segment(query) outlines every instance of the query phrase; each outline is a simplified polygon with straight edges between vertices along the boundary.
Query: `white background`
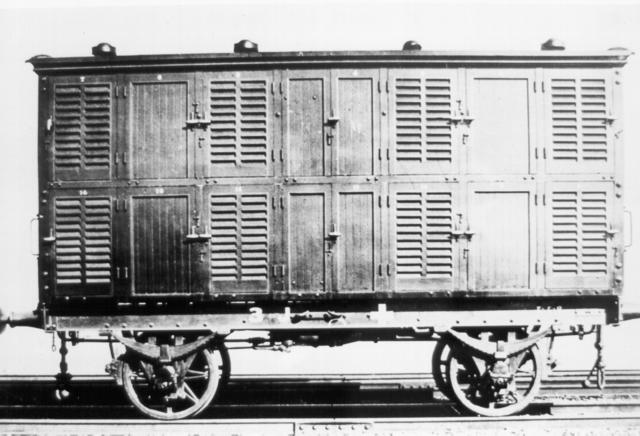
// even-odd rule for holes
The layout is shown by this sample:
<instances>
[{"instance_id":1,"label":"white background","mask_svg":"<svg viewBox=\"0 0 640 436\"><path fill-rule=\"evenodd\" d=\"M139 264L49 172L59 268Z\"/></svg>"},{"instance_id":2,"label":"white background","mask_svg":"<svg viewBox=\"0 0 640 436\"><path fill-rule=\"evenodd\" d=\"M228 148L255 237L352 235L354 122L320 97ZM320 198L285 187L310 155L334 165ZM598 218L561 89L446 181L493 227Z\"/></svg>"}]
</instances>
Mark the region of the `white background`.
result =
<instances>
[{"instance_id":1,"label":"white background","mask_svg":"<svg viewBox=\"0 0 640 436\"><path fill-rule=\"evenodd\" d=\"M5 311L33 310L37 303L37 270L31 251L29 220L37 213L37 106L36 77L26 59L40 53L56 56L88 56L94 44L105 40L116 46L119 54L230 52L235 41L246 38L259 43L261 51L336 50L399 50L406 39L419 40L425 50L538 50L541 43L551 36L562 39L570 50L596 50L619 46L640 50L640 3L516 2L337 2L333 1L285 2L182 2L179 7L166 2L111 2L24 2L0 4L0 306ZM232 355L235 372L407 372L428 370L429 345L401 343L397 344L357 344L337 349L300 349L288 354L265 352L237 352ZM640 126L640 58L633 56L624 70L626 163L625 203L635 214L635 227L640 233ZM57 354L50 351L50 337L34 329L10 329L0 337L0 374L54 374L57 370ZM640 321L620 327L608 329L606 356L610 367L640 368ZM594 356L590 339L561 341L557 350L562 368L588 368ZM70 350L70 370L74 373L100 373L108 358L104 348L88 347ZM640 249L636 245L626 253L625 306L640 305Z\"/></svg>"}]
</instances>

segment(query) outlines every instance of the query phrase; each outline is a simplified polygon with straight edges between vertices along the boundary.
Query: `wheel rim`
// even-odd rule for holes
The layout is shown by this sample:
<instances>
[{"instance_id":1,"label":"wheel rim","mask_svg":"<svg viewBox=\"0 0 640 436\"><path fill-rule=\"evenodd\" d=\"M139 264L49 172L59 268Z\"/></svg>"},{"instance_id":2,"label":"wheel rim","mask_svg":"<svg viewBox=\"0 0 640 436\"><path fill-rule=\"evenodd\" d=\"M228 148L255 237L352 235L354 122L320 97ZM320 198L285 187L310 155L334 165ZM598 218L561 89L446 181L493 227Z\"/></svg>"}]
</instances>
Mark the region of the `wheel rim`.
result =
<instances>
[{"instance_id":1,"label":"wheel rim","mask_svg":"<svg viewBox=\"0 0 640 436\"><path fill-rule=\"evenodd\" d=\"M220 369L222 365L219 353L213 353L206 348L196 353L187 369L183 381L179 382L177 388L169 391L159 391L157 387L151 386L142 368L142 364L139 360L133 361L124 361L122 367L122 378L125 391L133 405L144 414L153 418L167 420L181 419L198 414L206 408L213 399L217 391L222 373Z\"/></svg>"},{"instance_id":2,"label":"wheel rim","mask_svg":"<svg viewBox=\"0 0 640 436\"><path fill-rule=\"evenodd\" d=\"M515 376L509 384L507 402L499 402L495 400L494 392L487 374L487 362L472 355L457 347L451 354L448 365L448 378L452 392L457 402L467 410L473 413L484 416L506 416L520 412L528 406L539 391L542 375L542 361L539 348L535 345L509 358L509 364L515 372Z\"/></svg>"},{"instance_id":3,"label":"wheel rim","mask_svg":"<svg viewBox=\"0 0 640 436\"><path fill-rule=\"evenodd\" d=\"M449 399L453 399L453 393L448 379L447 368L451 352L451 348L447 340L440 339L436 344L433 351L431 364L434 381L438 390Z\"/></svg>"}]
</instances>

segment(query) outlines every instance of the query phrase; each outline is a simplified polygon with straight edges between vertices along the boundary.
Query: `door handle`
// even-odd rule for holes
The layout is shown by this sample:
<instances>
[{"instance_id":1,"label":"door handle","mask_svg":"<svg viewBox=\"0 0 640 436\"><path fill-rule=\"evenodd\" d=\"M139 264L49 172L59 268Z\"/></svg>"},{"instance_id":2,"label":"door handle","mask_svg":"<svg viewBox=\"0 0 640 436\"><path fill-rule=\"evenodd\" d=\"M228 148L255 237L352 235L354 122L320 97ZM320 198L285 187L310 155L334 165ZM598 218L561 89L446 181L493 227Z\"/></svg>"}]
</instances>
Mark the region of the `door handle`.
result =
<instances>
[{"instance_id":1,"label":"door handle","mask_svg":"<svg viewBox=\"0 0 640 436\"><path fill-rule=\"evenodd\" d=\"M192 226L190 233L186 235L184 242L185 244L200 243L206 243L211 239L212 235L205 233L197 233L195 226Z\"/></svg>"},{"instance_id":2,"label":"door handle","mask_svg":"<svg viewBox=\"0 0 640 436\"><path fill-rule=\"evenodd\" d=\"M30 238L31 254L34 256L39 256L39 249L37 245L34 241L37 241L37 235L38 231L34 224L40 222L38 221L44 217L39 214L30 220ZM50 232L53 232L52 228Z\"/></svg>"},{"instance_id":3,"label":"door handle","mask_svg":"<svg viewBox=\"0 0 640 436\"><path fill-rule=\"evenodd\" d=\"M338 232L335 224L332 225L332 230L329 232L328 237L330 239L333 241L334 241L342 235L340 232Z\"/></svg>"},{"instance_id":4,"label":"door handle","mask_svg":"<svg viewBox=\"0 0 640 436\"><path fill-rule=\"evenodd\" d=\"M332 132L327 132L326 135L326 142L327 146L331 146L334 136Z\"/></svg>"}]
</instances>

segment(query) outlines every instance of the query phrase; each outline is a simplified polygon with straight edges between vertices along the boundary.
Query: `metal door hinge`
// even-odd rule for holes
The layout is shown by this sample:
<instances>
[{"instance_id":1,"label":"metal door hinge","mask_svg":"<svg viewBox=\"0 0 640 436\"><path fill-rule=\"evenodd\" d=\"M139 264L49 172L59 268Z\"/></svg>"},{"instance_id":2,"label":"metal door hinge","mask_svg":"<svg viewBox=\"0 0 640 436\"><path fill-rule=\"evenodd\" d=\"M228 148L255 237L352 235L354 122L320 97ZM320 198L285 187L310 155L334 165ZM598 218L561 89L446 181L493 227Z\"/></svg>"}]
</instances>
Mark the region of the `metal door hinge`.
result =
<instances>
[{"instance_id":1,"label":"metal door hinge","mask_svg":"<svg viewBox=\"0 0 640 436\"><path fill-rule=\"evenodd\" d=\"M275 278L280 277L284 277L285 273L285 265L283 264L273 264L271 269L272 271L272 276Z\"/></svg>"},{"instance_id":2,"label":"metal door hinge","mask_svg":"<svg viewBox=\"0 0 640 436\"><path fill-rule=\"evenodd\" d=\"M116 199L115 202L115 211L118 212L126 212L127 210L127 206L126 199Z\"/></svg>"},{"instance_id":3,"label":"metal door hinge","mask_svg":"<svg viewBox=\"0 0 640 436\"><path fill-rule=\"evenodd\" d=\"M114 87L115 91L115 97L118 98L120 97L125 98L127 97L127 85L120 86L122 87L116 86ZM122 88L122 92L119 91L120 88Z\"/></svg>"},{"instance_id":4,"label":"metal door hinge","mask_svg":"<svg viewBox=\"0 0 640 436\"><path fill-rule=\"evenodd\" d=\"M120 162L124 165L128 164L127 163L127 152L122 152L121 154L119 153L115 153L114 156L115 165L117 166Z\"/></svg>"},{"instance_id":5,"label":"metal door hinge","mask_svg":"<svg viewBox=\"0 0 640 436\"><path fill-rule=\"evenodd\" d=\"M127 204L126 199L116 199L115 202L115 211L118 212L126 212L127 210Z\"/></svg>"},{"instance_id":6,"label":"metal door hinge","mask_svg":"<svg viewBox=\"0 0 640 436\"><path fill-rule=\"evenodd\" d=\"M116 267L116 279L120 280L122 279L127 280L128 278L128 267L126 266L124 267Z\"/></svg>"}]
</instances>

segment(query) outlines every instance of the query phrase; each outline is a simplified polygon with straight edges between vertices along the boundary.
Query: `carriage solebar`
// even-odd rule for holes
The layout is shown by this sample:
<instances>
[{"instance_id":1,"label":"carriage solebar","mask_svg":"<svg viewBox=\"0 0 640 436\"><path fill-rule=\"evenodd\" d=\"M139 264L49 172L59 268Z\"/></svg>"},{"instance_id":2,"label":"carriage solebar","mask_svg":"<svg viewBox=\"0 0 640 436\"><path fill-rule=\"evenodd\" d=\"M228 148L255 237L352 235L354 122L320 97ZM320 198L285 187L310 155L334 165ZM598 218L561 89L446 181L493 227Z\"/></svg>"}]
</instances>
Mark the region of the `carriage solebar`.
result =
<instances>
[{"instance_id":1,"label":"carriage solebar","mask_svg":"<svg viewBox=\"0 0 640 436\"><path fill-rule=\"evenodd\" d=\"M597 358L586 383L604 387L603 327L639 316L622 310L625 214L623 203L621 70L631 52L623 49L574 53L552 38L536 52L444 52L423 50L419 43L409 40L401 51L311 52L262 53L254 42L244 40L234 45L234 53L122 56L107 42L93 47L91 57L57 58L41 55L30 58L38 77L39 103L39 251L39 306L32 314L0 316L0 325L37 327L61 339L57 397L69 396L68 345L104 341L113 356L106 368L141 414L160 419L181 419L204 411L224 388L231 372L228 345L283 350L296 345L335 346L358 341L422 340L436 342L430 366L438 389L470 414L503 416L524 411L538 392L546 368L553 368L552 346L555 336L594 334Z\"/></svg>"}]
</instances>

